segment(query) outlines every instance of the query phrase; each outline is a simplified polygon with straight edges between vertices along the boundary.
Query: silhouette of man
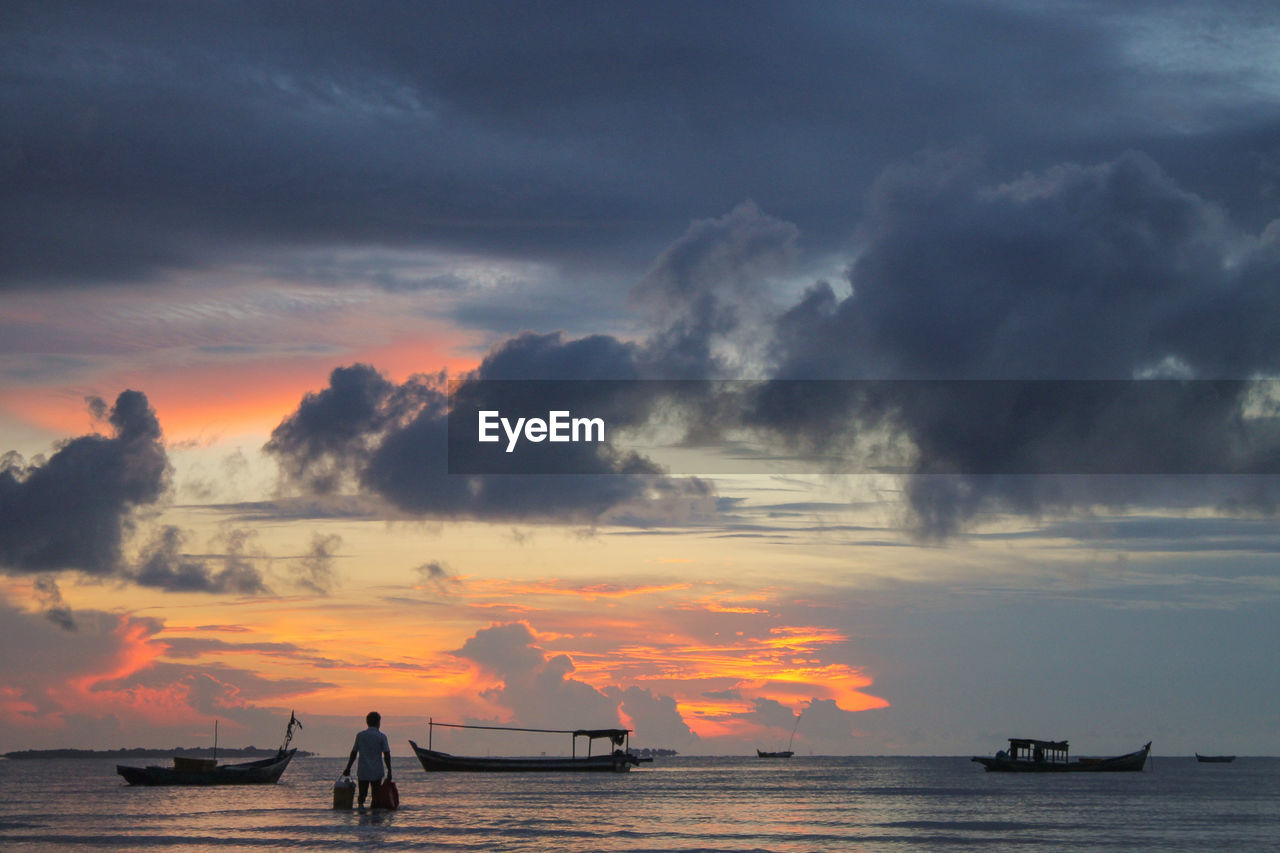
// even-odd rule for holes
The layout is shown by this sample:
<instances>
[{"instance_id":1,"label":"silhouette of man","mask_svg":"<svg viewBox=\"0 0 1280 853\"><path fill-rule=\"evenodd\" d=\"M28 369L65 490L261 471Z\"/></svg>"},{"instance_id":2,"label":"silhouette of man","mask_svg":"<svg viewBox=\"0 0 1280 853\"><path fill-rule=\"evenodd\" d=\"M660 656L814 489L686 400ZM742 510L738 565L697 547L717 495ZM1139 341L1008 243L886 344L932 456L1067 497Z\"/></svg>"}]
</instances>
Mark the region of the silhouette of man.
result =
<instances>
[{"instance_id":1,"label":"silhouette of man","mask_svg":"<svg viewBox=\"0 0 1280 853\"><path fill-rule=\"evenodd\" d=\"M359 759L357 771L358 791L358 806L363 809L366 796L371 786L375 802L383 780L382 765L385 761L386 773L386 781L390 782L392 777L391 760L388 738L380 730L381 715L375 711L367 713L366 720L367 728L357 734L343 775L349 775L352 765Z\"/></svg>"}]
</instances>

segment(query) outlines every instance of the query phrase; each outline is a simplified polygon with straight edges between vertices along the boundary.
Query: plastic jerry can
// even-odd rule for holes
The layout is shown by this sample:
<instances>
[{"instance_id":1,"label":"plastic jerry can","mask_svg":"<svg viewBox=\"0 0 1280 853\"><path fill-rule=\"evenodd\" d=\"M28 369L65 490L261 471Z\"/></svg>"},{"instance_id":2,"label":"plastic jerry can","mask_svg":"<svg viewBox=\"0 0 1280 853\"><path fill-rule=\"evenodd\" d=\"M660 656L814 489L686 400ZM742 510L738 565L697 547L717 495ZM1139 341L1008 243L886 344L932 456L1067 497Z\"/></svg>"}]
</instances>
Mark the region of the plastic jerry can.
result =
<instances>
[{"instance_id":1,"label":"plastic jerry can","mask_svg":"<svg viewBox=\"0 0 1280 853\"><path fill-rule=\"evenodd\" d=\"M349 809L353 808L357 784L347 775L337 780L333 788L333 809Z\"/></svg>"}]
</instances>

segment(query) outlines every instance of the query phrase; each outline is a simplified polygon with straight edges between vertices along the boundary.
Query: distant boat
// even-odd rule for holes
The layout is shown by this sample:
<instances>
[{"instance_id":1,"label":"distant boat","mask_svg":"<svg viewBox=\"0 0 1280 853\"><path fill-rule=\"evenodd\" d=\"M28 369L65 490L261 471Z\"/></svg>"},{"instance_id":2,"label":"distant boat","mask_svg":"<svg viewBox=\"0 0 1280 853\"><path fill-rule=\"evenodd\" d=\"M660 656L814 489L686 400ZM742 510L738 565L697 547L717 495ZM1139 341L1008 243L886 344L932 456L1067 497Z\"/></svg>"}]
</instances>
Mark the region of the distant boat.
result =
<instances>
[{"instance_id":1,"label":"distant boat","mask_svg":"<svg viewBox=\"0 0 1280 853\"><path fill-rule=\"evenodd\" d=\"M1195 752L1196 761L1203 763L1228 763L1234 761L1236 757L1235 755L1203 755Z\"/></svg>"},{"instance_id":2,"label":"distant boat","mask_svg":"<svg viewBox=\"0 0 1280 853\"><path fill-rule=\"evenodd\" d=\"M758 748L756 750L757 758L789 758L793 757L794 753L791 749L801 716L797 715L793 729L788 742L788 746L786 750L774 751L763 751Z\"/></svg>"},{"instance_id":3,"label":"distant boat","mask_svg":"<svg viewBox=\"0 0 1280 853\"><path fill-rule=\"evenodd\" d=\"M551 772L558 771L581 772L624 772L646 760L629 753L629 729L599 729L555 730L439 723L429 720L429 742L427 748L422 748L412 740L408 741L426 772ZM494 757L460 756L431 749L434 727L568 734L572 736L571 757ZM611 752L591 755L591 747L595 740L606 739L614 748ZM587 756L577 756L577 743L579 737L587 739Z\"/></svg>"},{"instance_id":4,"label":"distant boat","mask_svg":"<svg viewBox=\"0 0 1280 853\"><path fill-rule=\"evenodd\" d=\"M301 729L301 723L291 714L284 741L274 757L237 764L217 765L216 757L208 759L174 756L174 767L149 766L141 767L117 765L116 771L132 786L202 786L256 784L273 784L277 782L298 750L288 748L295 726Z\"/></svg>"},{"instance_id":5,"label":"distant boat","mask_svg":"<svg viewBox=\"0 0 1280 853\"><path fill-rule=\"evenodd\" d=\"M982 764L987 771L1014 772L1135 772L1143 770L1151 747L1150 741L1141 749L1124 755L1104 758L1083 758L1072 761L1068 758L1068 741L1051 741L1017 738L1011 738L1009 751L1001 750L993 757L972 757L972 761Z\"/></svg>"}]
</instances>

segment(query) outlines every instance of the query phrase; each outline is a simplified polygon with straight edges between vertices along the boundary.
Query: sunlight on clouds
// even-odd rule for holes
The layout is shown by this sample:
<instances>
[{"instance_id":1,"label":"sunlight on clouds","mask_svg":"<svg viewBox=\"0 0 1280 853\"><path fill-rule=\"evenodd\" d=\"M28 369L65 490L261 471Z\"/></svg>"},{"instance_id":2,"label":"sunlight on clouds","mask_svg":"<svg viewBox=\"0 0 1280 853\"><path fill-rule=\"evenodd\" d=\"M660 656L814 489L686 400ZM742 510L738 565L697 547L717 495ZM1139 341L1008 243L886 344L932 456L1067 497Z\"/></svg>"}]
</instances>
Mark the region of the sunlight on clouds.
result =
<instances>
[{"instance_id":1,"label":"sunlight on clouds","mask_svg":"<svg viewBox=\"0 0 1280 853\"><path fill-rule=\"evenodd\" d=\"M253 432L264 439L308 391L313 390L334 364L373 360L401 379L424 368L464 371L475 365L476 336L414 313L412 296L375 290L359 293L283 285L259 286L240 282L218 297L206 297L204 288L122 289L81 295L73 304L49 294L18 295L5 314L17 313L32 341L24 354L0 354L0 386L5 414L56 433L77 435L86 427L82 398L92 393L109 399L125 388L142 388L155 406L168 441L191 441ZM32 360L62 342L58 359Z\"/></svg>"},{"instance_id":2,"label":"sunlight on clouds","mask_svg":"<svg viewBox=\"0 0 1280 853\"><path fill-rule=\"evenodd\" d=\"M421 716L427 711L506 718L520 709L511 705L527 675L495 673L451 654L491 622L492 611L504 600L522 600L526 635L538 650L532 657L551 679L560 659L573 675L562 683L600 691L598 701L606 704L603 691L643 684L668 697L695 735L706 738L750 735L753 725L730 718L750 712L752 700L771 698L798 710L809 700L832 699L846 712L887 706L887 701L862 692L872 680L856 668L824 661L825 650L848 641L842 632L817 626L781 625L764 608L734 606L728 594L707 596L707 584L485 579L464 576L446 605L424 598L416 606L404 599L363 600L358 589L340 589L334 596L244 599L235 604L236 622L228 625L226 606L189 605L182 620L149 637L141 627L121 627L127 650L110 674L86 677L80 689L134 673L163 659L195 672L211 666L252 673L281 682L274 701L356 715L370 701L392 713ZM679 626L688 619L755 619L755 628L709 642ZM139 686L113 697L118 702L145 695L167 714L183 705L181 684L169 689ZM714 702L701 697L710 685L737 689L740 699ZM625 610L610 609L613 602L626 602Z\"/></svg>"}]
</instances>

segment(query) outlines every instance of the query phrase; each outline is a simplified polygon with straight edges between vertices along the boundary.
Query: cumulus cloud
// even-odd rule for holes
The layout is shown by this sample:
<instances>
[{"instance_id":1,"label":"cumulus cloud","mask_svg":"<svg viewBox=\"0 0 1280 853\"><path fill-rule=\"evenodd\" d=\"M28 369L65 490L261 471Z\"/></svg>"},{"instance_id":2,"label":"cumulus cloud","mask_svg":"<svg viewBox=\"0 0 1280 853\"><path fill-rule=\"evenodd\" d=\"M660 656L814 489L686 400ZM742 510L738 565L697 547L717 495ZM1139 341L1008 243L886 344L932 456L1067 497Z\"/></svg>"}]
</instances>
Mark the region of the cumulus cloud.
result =
<instances>
[{"instance_id":1,"label":"cumulus cloud","mask_svg":"<svg viewBox=\"0 0 1280 853\"><path fill-rule=\"evenodd\" d=\"M859 256L849 268L847 297L819 281L786 311L767 304L768 280L794 263L798 229L746 203L719 218L696 222L658 258L634 289L635 301L652 309L658 326L636 344L605 336L524 333L495 345L478 369L444 393L441 376L396 385L365 365L337 369L326 390L308 396L268 444L293 484L321 494L346 481L414 516L588 522L646 517L636 508L696 504L711 493L699 480L666 478L646 459L601 445L547 445L545 455L518 458L516 471L466 467L485 449L471 441L475 411L518 401L534 415L553 393L623 429L644 429L656 418L679 424L687 443L714 443L733 430L754 429L774 450L844 459L856 469L903 471L908 525L925 538L949 537L990 512L1034 514L1096 503L1124 503L1134 486L1096 479L1085 484L1040 475L1269 473L1280 458L1280 432L1253 377L1280 369L1268 320L1280 307L1267 285L1280 263L1275 241L1250 239L1233 228L1222 210L1179 185L1148 156L1133 151L1097 165L1065 164L997 181L972 151L922 156L886 170L870 191ZM758 377L779 379L747 391L651 380L723 377L742 370L748 350ZM509 466L515 458L497 448L491 457ZM1151 382L1169 376L1214 382ZM1251 490L1248 505L1268 506ZM549 480L532 474L568 472Z\"/></svg>"},{"instance_id":2,"label":"cumulus cloud","mask_svg":"<svg viewBox=\"0 0 1280 853\"><path fill-rule=\"evenodd\" d=\"M666 249L632 290L632 299L650 312L662 330L647 341L645 359L648 373L670 379L696 379L736 375L759 360L758 345L768 339L762 333L771 321L767 287L772 277L788 272L798 253L799 231L795 225L764 214L754 203L746 202L719 218L694 222L683 236Z\"/></svg>"},{"instance_id":3,"label":"cumulus cloud","mask_svg":"<svg viewBox=\"0 0 1280 853\"><path fill-rule=\"evenodd\" d=\"M528 626L523 623L508 623L479 630L471 637L453 654L471 661L500 677L520 677L541 668L545 661L545 656L542 650L536 647L534 637Z\"/></svg>"},{"instance_id":4,"label":"cumulus cloud","mask_svg":"<svg viewBox=\"0 0 1280 853\"><path fill-rule=\"evenodd\" d=\"M105 417L113 435L85 435L65 442L44 462L24 465L8 455L0 475L0 569L16 573L39 573L73 569L101 577L120 571L123 541L132 529L134 511L155 503L168 487L169 467L158 421L144 394L137 391L123 391L109 410L101 400L91 402L91 408Z\"/></svg>"},{"instance_id":5,"label":"cumulus cloud","mask_svg":"<svg viewBox=\"0 0 1280 853\"><path fill-rule=\"evenodd\" d=\"M608 690L609 695L619 702L619 707L633 729L633 739L638 746L671 749L687 753L692 752L696 754L700 739L689 727L680 713L675 699L638 686L632 686L625 689L615 687Z\"/></svg>"},{"instance_id":6,"label":"cumulus cloud","mask_svg":"<svg viewBox=\"0 0 1280 853\"><path fill-rule=\"evenodd\" d=\"M518 725L552 728L601 727L619 726L623 717L633 730L635 739L643 745L684 750L693 748L700 740L684 721L674 699L641 687L610 685L599 689L573 677L575 667L569 655L548 653L538 645L530 628L525 623L506 623L479 630L454 654L472 662L499 680L500 684L482 692L483 697L509 709Z\"/></svg>"},{"instance_id":7,"label":"cumulus cloud","mask_svg":"<svg viewBox=\"0 0 1280 853\"><path fill-rule=\"evenodd\" d=\"M756 697L753 701L753 707L751 711L736 716L742 719L749 720L767 727L778 728L788 732L795 728L798 715L793 711L778 701L765 697Z\"/></svg>"},{"instance_id":8,"label":"cumulus cloud","mask_svg":"<svg viewBox=\"0 0 1280 853\"><path fill-rule=\"evenodd\" d=\"M1034 513L1129 500L1136 485L1098 478L1083 482L1030 474L1271 474L1280 455L1274 412L1247 413L1268 388L1245 380L1275 373L1280 361L1270 323L1280 305L1265 281L1274 279L1280 257L1272 246L1233 231L1220 209L1176 184L1150 157L1132 152L1096 166L1062 165L1005 182L992 182L967 154L934 155L888 170L873 188L865 230L866 248L849 269L850 296L838 300L829 285L817 284L779 320L774 344L778 376L788 378L948 380L1073 380L1060 382L921 382L815 385L808 399L763 391L751 416L794 446L831 452L869 434L899 442L897 462L914 475L904 483L911 527L927 537L948 536L986 513ZM1192 383L1133 382L1163 376L1239 380Z\"/></svg>"},{"instance_id":9,"label":"cumulus cloud","mask_svg":"<svg viewBox=\"0 0 1280 853\"><path fill-rule=\"evenodd\" d=\"M400 389L369 365L356 364L334 369L329 378L329 385L321 391L307 394L293 413L275 428L265 449L275 455L289 477L304 484L309 492L329 494L343 485L343 476L359 466L372 453L374 441L388 426L425 407L435 410L443 406L443 394L428 385L412 380Z\"/></svg>"},{"instance_id":10,"label":"cumulus cloud","mask_svg":"<svg viewBox=\"0 0 1280 853\"><path fill-rule=\"evenodd\" d=\"M564 720L582 720L585 727L618 726L618 704L603 692L580 680L570 677L576 668L567 654L549 655L535 644L535 637L524 623L509 623L479 630L453 654L471 661L501 680L500 684L481 693L483 697L511 710L520 725L543 728L564 728Z\"/></svg>"},{"instance_id":11,"label":"cumulus cloud","mask_svg":"<svg viewBox=\"0 0 1280 853\"><path fill-rule=\"evenodd\" d=\"M709 504L711 489L705 481L666 478L656 466L636 454L618 454L605 445L582 443L561 445L577 473L568 475L525 473L477 476L450 475L450 403L437 378L415 377L398 386L367 365L356 365L334 370L329 387L304 399L298 410L277 428L265 449L279 461L288 486L311 493L328 493L343 483L384 499L399 512L421 517L597 523L612 513L642 519L647 508L674 504L695 508ZM559 335L524 335L496 348L469 380L454 389L453 396L471 408L484 408L494 389L485 380L531 374L557 379L593 376L612 363L627 365L627 346L606 337L566 341ZM474 428L474 420L467 423L467 439Z\"/></svg>"},{"instance_id":12,"label":"cumulus cloud","mask_svg":"<svg viewBox=\"0 0 1280 853\"><path fill-rule=\"evenodd\" d=\"M796 375L803 367L803 378L999 378L1128 379L1170 357L1184 361L1195 376L1243 378L1280 360L1267 341L1267 317L1273 315L1275 298L1258 285L1257 277L1275 269L1276 255L1263 249L1250 255L1247 264L1228 263L1237 243L1220 209L1181 187L1148 156L1134 151L1095 166L1064 164L1006 182L993 182L973 155L954 153L924 157L886 170L871 191L864 231L868 244L848 272L853 294L837 304L821 287L796 309L789 335L780 336L781 375Z\"/></svg>"},{"instance_id":13,"label":"cumulus cloud","mask_svg":"<svg viewBox=\"0 0 1280 853\"><path fill-rule=\"evenodd\" d=\"M835 700L813 698L801 713L798 731L803 733L803 742L810 744L826 744L831 748L841 751L847 751L851 739L856 733L854 726L855 713L840 708Z\"/></svg>"}]
</instances>

